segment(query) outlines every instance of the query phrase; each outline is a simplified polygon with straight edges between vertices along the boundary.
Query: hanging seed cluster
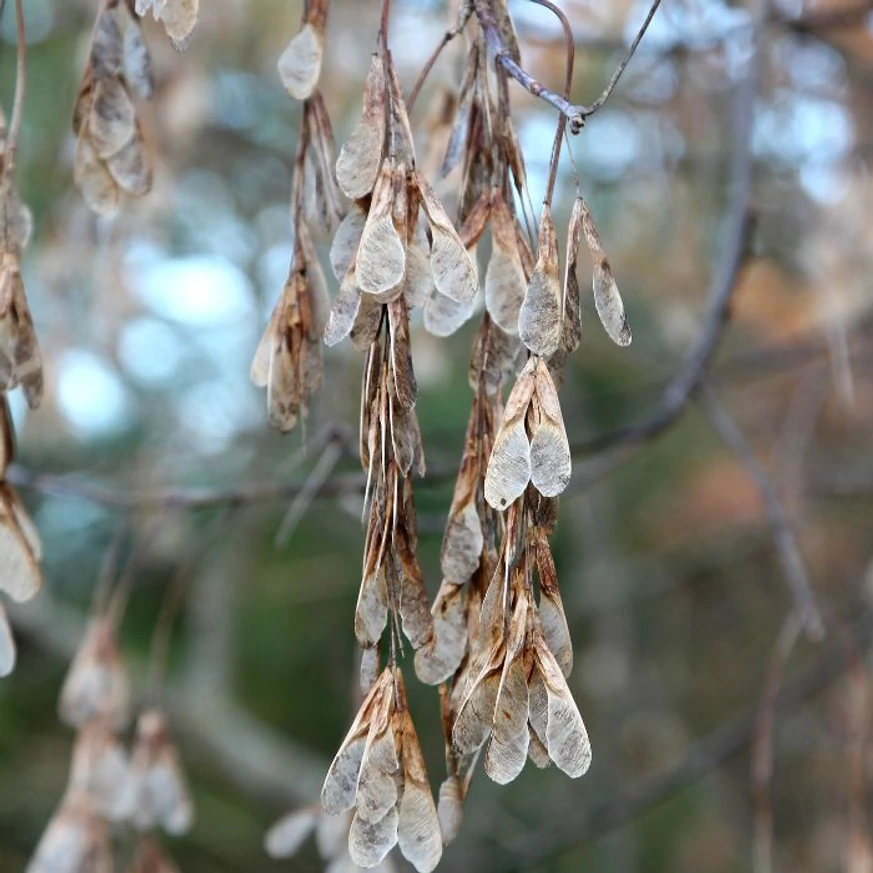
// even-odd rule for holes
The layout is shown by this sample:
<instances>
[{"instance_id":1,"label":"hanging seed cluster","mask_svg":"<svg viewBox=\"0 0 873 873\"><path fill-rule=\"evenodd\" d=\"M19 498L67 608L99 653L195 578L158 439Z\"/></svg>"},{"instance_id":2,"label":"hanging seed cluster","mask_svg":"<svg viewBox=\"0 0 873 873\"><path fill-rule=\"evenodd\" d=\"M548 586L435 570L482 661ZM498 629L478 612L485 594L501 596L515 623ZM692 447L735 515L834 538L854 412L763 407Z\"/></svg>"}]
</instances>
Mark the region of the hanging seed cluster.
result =
<instances>
[{"instance_id":1,"label":"hanging seed cluster","mask_svg":"<svg viewBox=\"0 0 873 873\"><path fill-rule=\"evenodd\" d=\"M99 614L92 619L66 677L59 701L60 720L77 731L67 788L60 804L46 828L27 869L29 873L87 873L116 870L116 862L134 843L130 873L176 873L176 866L164 855L154 832L160 829L175 836L188 832L193 820L193 808L177 753L169 737L165 717L159 709L145 709L138 718L130 754L124 746L124 735L131 718L130 687L111 617Z\"/></svg>"},{"instance_id":2,"label":"hanging seed cluster","mask_svg":"<svg viewBox=\"0 0 873 873\"><path fill-rule=\"evenodd\" d=\"M363 355L359 450L366 475L364 558L353 628L361 648L362 704L329 770L322 793L322 810L304 809L282 819L267 835L267 850L276 857L289 857L315 831L324 860L383 869L395 844L419 872L433 869L460 826L465 795L480 757L486 774L501 785L516 778L529 758L538 768L553 764L574 778L590 766L592 746L568 685L574 654L549 541L557 520L557 499L571 479L571 454L558 395L566 357L580 345L582 326L578 263L582 239L592 255L594 304L609 336L620 346L631 342L624 307L592 217L580 194L573 204L562 271L549 190L533 240L525 164L513 125L507 78L485 38L487 25L496 31L507 55L519 61L518 39L504 2L464 3L454 32L468 31L468 54L457 98L436 108L454 107L441 175L461 179L453 219L417 165L407 106L383 31L364 83L361 117L331 166L332 141L317 83L324 57L326 3L307 3L301 28L280 58L279 73L289 94L304 103L292 201L296 261L306 265L282 301L297 301L295 313L320 313L324 292L306 221L314 213L321 232L334 230L329 260L338 288L323 324L309 314L295 314L296 333L289 334L275 312L255 359L253 379L268 388L269 419L283 431L293 425L323 377L318 341L332 346L347 338ZM470 363L471 415L441 550L442 583L431 606L418 562L412 475L425 475L424 451L416 413L417 386L412 364L410 323L420 309L424 329L448 337L473 317L482 298L485 304ZM447 772L435 805L407 703L399 659L409 644L418 680L440 687ZM323 832L348 836L347 849L338 852ZM490 238L483 278L476 250ZM557 162L564 128L560 126L553 158ZM273 382L282 350L281 378Z\"/></svg>"},{"instance_id":3,"label":"hanging seed cluster","mask_svg":"<svg viewBox=\"0 0 873 873\"><path fill-rule=\"evenodd\" d=\"M43 392L42 360L26 296L20 261L32 231L31 212L20 198L14 180L14 155L10 159L5 118L0 110L0 557L0 592L17 602L29 601L39 591L42 581L40 566L41 546L37 530L14 490L6 481L7 471L16 454L16 441L7 395L11 391L20 386L30 408L39 406ZM8 675L14 668L16 657L15 643L3 603L0 598L0 676Z\"/></svg>"},{"instance_id":4,"label":"hanging seed cluster","mask_svg":"<svg viewBox=\"0 0 873 873\"><path fill-rule=\"evenodd\" d=\"M143 138L141 123L137 115L136 100L151 98L154 88L150 57L138 20L124 0L111 0L103 8L96 21L85 72L81 81L73 115L73 131L78 136L73 176L86 204L99 215L112 216L118 212L124 195L142 196L150 190L152 183L152 166Z\"/></svg>"}]
</instances>

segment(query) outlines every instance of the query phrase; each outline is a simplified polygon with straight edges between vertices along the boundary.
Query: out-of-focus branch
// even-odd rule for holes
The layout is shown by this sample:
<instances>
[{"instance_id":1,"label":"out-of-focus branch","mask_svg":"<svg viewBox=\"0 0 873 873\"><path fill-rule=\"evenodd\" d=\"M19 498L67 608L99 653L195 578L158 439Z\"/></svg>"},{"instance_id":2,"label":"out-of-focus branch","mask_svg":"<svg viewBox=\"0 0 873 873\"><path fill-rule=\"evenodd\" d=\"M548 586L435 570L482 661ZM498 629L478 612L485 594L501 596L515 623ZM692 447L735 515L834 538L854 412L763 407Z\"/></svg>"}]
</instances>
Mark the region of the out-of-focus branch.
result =
<instances>
[{"instance_id":1,"label":"out-of-focus branch","mask_svg":"<svg viewBox=\"0 0 873 873\"><path fill-rule=\"evenodd\" d=\"M722 763L751 744L755 735L756 711L752 709L727 720L713 731L691 745L679 762L595 804L591 809L552 822L510 842L505 853L490 852L488 857L471 859L471 865L459 865L459 869L475 869L481 873L505 873L528 869L564 854L629 823L719 767ZM810 665L784 684L776 702L775 713L783 717L798 709L806 699L821 691L844 674L852 659L851 651L842 640L834 638ZM867 649L873 639L873 612L863 612L852 627L853 638L859 650Z\"/></svg>"},{"instance_id":2,"label":"out-of-focus branch","mask_svg":"<svg viewBox=\"0 0 873 873\"><path fill-rule=\"evenodd\" d=\"M327 764L319 754L293 742L254 718L225 696L195 694L189 686L180 688L171 684L166 691L165 700L174 733L180 737L186 759L203 763L235 785L240 791L257 800L278 807L312 802L319 794ZM78 612L53 600L46 591L24 607L10 606L10 617L17 633L48 653L67 663L71 660L84 634L85 622ZM132 664L136 670L144 665Z\"/></svg>"},{"instance_id":3,"label":"out-of-focus branch","mask_svg":"<svg viewBox=\"0 0 873 873\"><path fill-rule=\"evenodd\" d=\"M713 427L723 441L736 456L755 483L763 502L784 576L791 592L795 607L809 635L814 638L820 638L825 631L821 615L813 594L811 584L792 529L784 512L779 494L769 475L739 427L720 402L714 391L704 382L698 392L699 400Z\"/></svg>"}]
</instances>

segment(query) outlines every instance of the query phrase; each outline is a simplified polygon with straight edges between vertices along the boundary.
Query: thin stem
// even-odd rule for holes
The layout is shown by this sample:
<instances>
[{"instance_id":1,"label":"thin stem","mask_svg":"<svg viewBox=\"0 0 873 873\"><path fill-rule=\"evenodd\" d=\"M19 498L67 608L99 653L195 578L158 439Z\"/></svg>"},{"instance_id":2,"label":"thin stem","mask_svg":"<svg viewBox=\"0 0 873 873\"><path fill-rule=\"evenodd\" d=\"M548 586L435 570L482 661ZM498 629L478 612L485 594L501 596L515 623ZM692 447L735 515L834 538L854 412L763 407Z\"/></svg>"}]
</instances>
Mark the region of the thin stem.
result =
<instances>
[{"instance_id":1,"label":"thin stem","mask_svg":"<svg viewBox=\"0 0 873 873\"><path fill-rule=\"evenodd\" d=\"M568 101L572 84L575 59L575 42L572 28L569 21L562 11L549 0L532 0L550 11L559 19L564 32L566 48L566 59L564 97ZM567 123L567 117L562 113L559 118L551 155L549 175L544 204L551 205L556 181L561 149Z\"/></svg>"},{"instance_id":2,"label":"thin stem","mask_svg":"<svg viewBox=\"0 0 873 873\"><path fill-rule=\"evenodd\" d=\"M608 99L636 51L652 20L662 0L654 0L644 21L634 40L612 77L609 83L597 100L584 110L586 117L597 111Z\"/></svg>"},{"instance_id":3,"label":"thin stem","mask_svg":"<svg viewBox=\"0 0 873 873\"><path fill-rule=\"evenodd\" d=\"M5 186L7 179L12 177L15 165L18 139L22 122L24 100L26 88L26 36L22 0L15 0L15 8L17 32L17 47L16 80L13 106L5 149L2 181Z\"/></svg>"},{"instance_id":4,"label":"thin stem","mask_svg":"<svg viewBox=\"0 0 873 873\"><path fill-rule=\"evenodd\" d=\"M424 83L443 50L459 33L455 30L446 31L446 32L426 62L406 102L407 113L411 114L418 95Z\"/></svg>"},{"instance_id":5,"label":"thin stem","mask_svg":"<svg viewBox=\"0 0 873 873\"><path fill-rule=\"evenodd\" d=\"M388 50L389 21L390 11L390 0L382 0L381 22L380 23L379 37L385 50Z\"/></svg>"}]
</instances>

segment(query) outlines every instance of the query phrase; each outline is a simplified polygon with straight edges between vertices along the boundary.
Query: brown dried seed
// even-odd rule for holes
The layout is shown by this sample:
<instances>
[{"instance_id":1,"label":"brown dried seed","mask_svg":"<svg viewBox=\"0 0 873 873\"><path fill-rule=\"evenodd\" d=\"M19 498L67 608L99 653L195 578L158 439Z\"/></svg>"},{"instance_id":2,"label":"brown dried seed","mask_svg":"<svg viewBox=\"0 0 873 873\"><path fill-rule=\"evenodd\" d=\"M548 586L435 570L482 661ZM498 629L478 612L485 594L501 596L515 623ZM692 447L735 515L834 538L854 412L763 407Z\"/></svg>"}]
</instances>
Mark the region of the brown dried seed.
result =
<instances>
[{"instance_id":1,"label":"brown dried seed","mask_svg":"<svg viewBox=\"0 0 873 873\"><path fill-rule=\"evenodd\" d=\"M543 496L552 497L562 492L570 481L572 464L570 450L557 393L547 366L541 358L537 365L535 377L536 386L534 398L534 407L538 414L533 424L530 445L530 477L533 484Z\"/></svg>"},{"instance_id":2,"label":"brown dried seed","mask_svg":"<svg viewBox=\"0 0 873 873\"><path fill-rule=\"evenodd\" d=\"M518 248L513 218L503 197L498 191L492 196L491 222L493 245L485 279L485 300L487 310L497 325L507 333L517 334L519 326L519 313L526 294L527 283Z\"/></svg>"},{"instance_id":3,"label":"brown dried seed","mask_svg":"<svg viewBox=\"0 0 873 873\"><path fill-rule=\"evenodd\" d=\"M537 768L544 769L550 766L551 762L546 748L532 728L529 728L529 737L528 756Z\"/></svg>"},{"instance_id":4,"label":"brown dried seed","mask_svg":"<svg viewBox=\"0 0 873 873\"><path fill-rule=\"evenodd\" d=\"M130 779L132 812L131 819L134 826L143 832L159 826L172 835L181 835L189 830L193 822L194 810L177 753L170 739L165 719L160 711L153 709L142 712L138 720L136 740L131 758Z\"/></svg>"},{"instance_id":5,"label":"brown dried seed","mask_svg":"<svg viewBox=\"0 0 873 873\"><path fill-rule=\"evenodd\" d=\"M373 200L359 245L356 262L356 282L363 291L370 294L383 294L397 288L400 293L406 265L405 238L398 233L392 213L394 204L396 175L392 169L390 162L386 160L375 186Z\"/></svg>"},{"instance_id":6,"label":"brown dried seed","mask_svg":"<svg viewBox=\"0 0 873 873\"><path fill-rule=\"evenodd\" d=\"M446 296L434 288L425 305L424 316L424 325L427 331L436 337L447 337L454 333L471 318L475 310L475 300L464 302L458 302Z\"/></svg>"},{"instance_id":7,"label":"brown dried seed","mask_svg":"<svg viewBox=\"0 0 873 873\"><path fill-rule=\"evenodd\" d=\"M88 797L95 812L110 821L123 821L130 813L130 795L128 783L129 764L126 752L106 722L98 719L87 723L79 733L73 752L69 785L69 789Z\"/></svg>"},{"instance_id":8,"label":"brown dried seed","mask_svg":"<svg viewBox=\"0 0 873 873\"><path fill-rule=\"evenodd\" d=\"M436 685L446 680L456 672L463 658L467 644L466 609L467 600L466 589L444 581L431 610L433 618L433 636L429 643L415 652L415 671L418 679L426 684Z\"/></svg>"},{"instance_id":9,"label":"brown dried seed","mask_svg":"<svg viewBox=\"0 0 873 873\"><path fill-rule=\"evenodd\" d=\"M519 336L533 354L549 357L559 348L562 336L561 292L556 232L549 207L544 204L540 221L538 259L530 280L524 300L519 313Z\"/></svg>"},{"instance_id":10,"label":"brown dried seed","mask_svg":"<svg viewBox=\"0 0 873 873\"><path fill-rule=\"evenodd\" d=\"M382 320L384 307L372 295L362 294L358 313L349 336L354 347L359 351L365 351L377 340Z\"/></svg>"},{"instance_id":11,"label":"brown dried seed","mask_svg":"<svg viewBox=\"0 0 873 873\"><path fill-rule=\"evenodd\" d=\"M272 858L277 859L292 857L315 829L320 817L318 807L307 807L285 815L270 828L265 837L264 845L266 853Z\"/></svg>"},{"instance_id":12,"label":"brown dried seed","mask_svg":"<svg viewBox=\"0 0 873 873\"><path fill-rule=\"evenodd\" d=\"M399 804L398 845L405 858L421 873L430 873L438 864L442 854L442 838L439 820L431 792L424 760L416 733L407 708L402 711L402 760L404 775L404 790Z\"/></svg>"},{"instance_id":13,"label":"brown dried seed","mask_svg":"<svg viewBox=\"0 0 873 873\"><path fill-rule=\"evenodd\" d=\"M484 666L474 678L471 687L459 709L452 731L452 741L456 749L463 754L470 754L478 750L490 736L496 701L501 678L504 650L502 646L498 646L487 658Z\"/></svg>"},{"instance_id":14,"label":"brown dried seed","mask_svg":"<svg viewBox=\"0 0 873 873\"><path fill-rule=\"evenodd\" d=\"M124 729L128 719L130 699L128 681L111 623L103 618L93 618L90 623L62 686L59 704L59 714L62 721L76 728L95 718L105 719L116 730Z\"/></svg>"},{"instance_id":15,"label":"brown dried seed","mask_svg":"<svg viewBox=\"0 0 873 873\"><path fill-rule=\"evenodd\" d=\"M88 131L91 144L99 158L105 159L116 153L135 136L135 110L126 87L119 78L111 77L98 80L95 85L89 120Z\"/></svg>"},{"instance_id":16,"label":"brown dried seed","mask_svg":"<svg viewBox=\"0 0 873 873\"><path fill-rule=\"evenodd\" d=\"M120 205L121 191L119 185L115 182L106 165L98 156L87 137L83 134L79 137L74 166L74 180L89 208L103 216L112 217L117 213Z\"/></svg>"},{"instance_id":17,"label":"brown dried seed","mask_svg":"<svg viewBox=\"0 0 873 873\"><path fill-rule=\"evenodd\" d=\"M475 297L478 290L478 279L477 270L470 255L448 217L442 204L433 189L420 173L416 172L414 176L415 183L421 195L423 207L432 231L431 266L436 290L458 303L469 302Z\"/></svg>"},{"instance_id":18,"label":"brown dried seed","mask_svg":"<svg viewBox=\"0 0 873 873\"><path fill-rule=\"evenodd\" d=\"M126 82L134 92L144 99L148 99L152 97L154 90L154 83L152 71L150 54L143 38L141 27L138 22L127 16L124 32L123 43L123 74Z\"/></svg>"},{"instance_id":19,"label":"brown dried seed","mask_svg":"<svg viewBox=\"0 0 873 873\"><path fill-rule=\"evenodd\" d=\"M398 757L398 738L395 734L390 718L380 731L375 720L371 725L366 744L357 783L355 800L357 816L365 822L374 823L382 819L397 804L398 798L397 778L400 765ZM391 697L386 694L386 700L390 705Z\"/></svg>"},{"instance_id":20,"label":"brown dried seed","mask_svg":"<svg viewBox=\"0 0 873 873\"><path fill-rule=\"evenodd\" d=\"M336 165L336 178L340 188L349 198L356 200L365 197L373 188L381 165L385 136L385 72L382 56L374 53L364 87L364 105L361 119L341 149Z\"/></svg>"},{"instance_id":21,"label":"brown dried seed","mask_svg":"<svg viewBox=\"0 0 873 873\"><path fill-rule=\"evenodd\" d=\"M417 384L412 361L407 307L404 299L400 298L387 305L390 345L390 362L394 397L403 408L408 410L414 408L417 394Z\"/></svg>"},{"instance_id":22,"label":"brown dried seed","mask_svg":"<svg viewBox=\"0 0 873 873\"><path fill-rule=\"evenodd\" d=\"M114 180L122 190L137 196L141 196L147 193L151 189L152 181L152 172L146 156L145 147L137 125L133 138L117 152L108 158L106 162L107 169Z\"/></svg>"},{"instance_id":23,"label":"brown dried seed","mask_svg":"<svg viewBox=\"0 0 873 873\"><path fill-rule=\"evenodd\" d=\"M383 818L375 822L367 822L356 813L352 821L349 833L349 853L353 862L361 867L372 868L380 863L397 842L399 818L397 808L393 806Z\"/></svg>"},{"instance_id":24,"label":"brown dried seed","mask_svg":"<svg viewBox=\"0 0 873 873\"><path fill-rule=\"evenodd\" d=\"M342 283L340 290L332 305L324 335L324 343L328 346L334 346L351 333L358 315L361 305L362 293L355 281L355 274L354 269L350 269Z\"/></svg>"},{"instance_id":25,"label":"brown dried seed","mask_svg":"<svg viewBox=\"0 0 873 873\"><path fill-rule=\"evenodd\" d=\"M440 786L438 805L438 816L444 844L447 845L455 839L460 829L463 816L463 792L461 783L457 776L449 776Z\"/></svg>"},{"instance_id":26,"label":"brown dried seed","mask_svg":"<svg viewBox=\"0 0 873 873\"><path fill-rule=\"evenodd\" d=\"M594 264L592 285L595 303L599 318L611 340L622 347L629 345L633 337L627 320L623 303L608 260L603 249L598 232L586 204L582 201L582 227Z\"/></svg>"},{"instance_id":27,"label":"brown dried seed","mask_svg":"<svg viewBox=\"0 0 873 873\"><path fill-rule=\"evenodd\" d=\"M584 201L578 196L574 202L568 229L567 250L563 294L563 347L568 352L573 352L580 345L582 328L581 315L581 301L578 277L578 262L580 239L582 233Z\"/></svg>"},{"instance_id":28,"label":"brown dried seed","mask_svg":"<svg viewBox=\"0 0 873 873\"><path fill-rule=\"evenodd\" d=\"M332 242L329 256L332 269L337 280L343 282L349 269L353 267L359 244L367 219L367 213L355 202L344 217L336 231Z\"/></svg>"},{"instance_id":29,"label":"brown dried seed","mask_svg":"<svg viewBox=\"0 0 873 873\"><path fill-rule=\"evenodd\" d=\"M406 256L406 273L404 283L403 297L409 309L416 309L424 306L431 295L435 290L428 251L415 242L407 245Z\"/></svg>"},{"instance_id":30,"label":"brown dried seed","mask_svg":"<svg viewBox=\"0 0 873 873\"><path fill-rule=\"evenodd\" d=\"M299 100L305 100L311 96L317 84L321 69L324 47L324 31L307 22L292 39L280 57L278 63L278 69L281 81L292 98Z\"/></svg>"},{"instance_id":31,"label":"brown dried seed","mask_svg":"<svg viewBox=\"0 0 873 873\"><path fill-rule=\"evenodd\" d=\"M355 793L366 741L366 731L362 728L358 728L357 733L346 737L328 771L321 795L322 806L328 815L336 815L353 807L355 802Z\"/></svg>"},{"instance_id":32,"label":"brown dried seed","mask_svg":"<svg viewBox=\"0 0 873 873\"><path fill-rule=\"evenodd\" d=\"M355 613L355 632L358 642L363 646L367 647L374 646L380 639L387 622L388 596L384 568L378 567L367 573L362 581Z\"/></svg>"}]
</instances>

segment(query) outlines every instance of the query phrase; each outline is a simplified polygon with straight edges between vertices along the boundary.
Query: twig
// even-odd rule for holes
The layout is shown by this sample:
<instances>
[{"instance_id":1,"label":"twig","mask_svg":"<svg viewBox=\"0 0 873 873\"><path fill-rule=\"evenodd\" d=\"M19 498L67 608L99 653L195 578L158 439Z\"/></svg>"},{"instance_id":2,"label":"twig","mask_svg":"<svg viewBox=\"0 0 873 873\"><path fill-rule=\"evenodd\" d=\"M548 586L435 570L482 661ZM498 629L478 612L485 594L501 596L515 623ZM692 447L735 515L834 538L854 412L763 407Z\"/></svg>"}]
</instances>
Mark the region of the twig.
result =
<instances>
[{"instance_id":1,"label":"twig","mask_svg":"<svg viewBox=\"0 0 873 873\"><path fill-rule=\"evenodd\" d=\"M748 747L754 739L756 713L753 708L726 720L711 732L692 744L678 763L600 801L590 809L552 822L510 842L507 853L496 857L493 851L485 857L477 856L468 864L458 864L458 869L474 869L479 873L509 873L532 868L626 825L716 769L730 757ZM778 697L775 711L780 717L797 710L806 699L824 689L843 674L851 658L843 641L833 640L811 664L786 683ZM854 640L859 649L866 649L873 639L873 612L862 611L853 627Z\"/></svg>"},{"instance_id":2,"label":"twig","mask_svg":"<svg viewBox=\"0 0 873 873\"><path fill-rule=\"evenodd\" d=\"M772 873L772 843L773 817L771 793L773 773L773 735L776 707L785 670L803 625L803 621L796 611L792 610L784 621L777 638L764 687L755 726L752 756L752 783L755 808L753 846L753 868L756 873Z\"/></svg>"},{"instance_id":3,"label":"twig","mask_svg":"<svg viewBox=\"0 0 873 873\"><path fill-rule=\"evenodd\" d=\"M15 0L15 8L17 35L16 79L13 105L5 148L3 166L2 185L5 186L14 173L18 142L23 116L24 101L26 88L26 36L22 0Z\"/></svg>"},{"instance_id":4,"label":"twig","mask_svg":"<svg viewBox=\"0 0 873 873\"><path fill-rule=\"evenodd\" d=\"M636 50L662 0L654 1L636 37L612 77L609 84L597 100L590 105L572 105L568 98L561 96L542 85L512 58L500 35L493 13L487 0L476 0L476 13L486 39L495 59L495 63L500 64L508 74L533 95L542 99L559 110L569 126L571 133L578 134L588 118L601 108L613 91Z\"/></svg>"},{"instance_id":5,"label":"twig","mask_svg":"<svg viewBox=\"0 0 873 873\"><path fill-rule=\"evenodd\" d=\"M763 501L781 566L793 598L796 610L801 617L808 635L815 640L821 638L824 633L823 621L812 591L811 584L792 529L784 512L778 492L769 475L738 426L720 402L714 391L704 382L699 386L698 397L713 427L727 446L737 457L755 483Z\"/></svg>"}]
</instances>

